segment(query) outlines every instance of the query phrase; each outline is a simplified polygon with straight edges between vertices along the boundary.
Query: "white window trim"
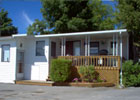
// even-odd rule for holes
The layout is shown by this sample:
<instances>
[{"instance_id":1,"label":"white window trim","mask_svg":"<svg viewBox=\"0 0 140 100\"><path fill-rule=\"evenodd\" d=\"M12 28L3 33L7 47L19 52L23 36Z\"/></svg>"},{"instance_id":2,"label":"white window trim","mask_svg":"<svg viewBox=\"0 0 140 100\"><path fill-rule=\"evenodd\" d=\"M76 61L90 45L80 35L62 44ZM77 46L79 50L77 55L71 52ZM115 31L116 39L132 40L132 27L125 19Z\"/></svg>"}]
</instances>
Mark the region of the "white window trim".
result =
<instances>
[{"instance_id":1,"label":"white window trim","mask_svg":"<svg viewBox=\"0 0 140 100\"><path fill-rule=\"evenodd\" d=\"M35 56L38 57L44 57L45 55L45 40L37 40L35 44L36 45L35 50ZM44 49L43 47L44 51L44 55L37 55L37 42L44 42Z\"/></svg>"},{"instance_id":2,"label":"white window trim","mask_svg":"<svg viewBox=\"0 0 140 100\"><path fill-rule=\"evenodd\" d=\"M1 62L10 62L10 44L2 44L1 47ZM3 46L9 46L9 57L8 61L4 61L4 60L3 56L4 58L3 53Z\"/></svg>"}]
</instances>

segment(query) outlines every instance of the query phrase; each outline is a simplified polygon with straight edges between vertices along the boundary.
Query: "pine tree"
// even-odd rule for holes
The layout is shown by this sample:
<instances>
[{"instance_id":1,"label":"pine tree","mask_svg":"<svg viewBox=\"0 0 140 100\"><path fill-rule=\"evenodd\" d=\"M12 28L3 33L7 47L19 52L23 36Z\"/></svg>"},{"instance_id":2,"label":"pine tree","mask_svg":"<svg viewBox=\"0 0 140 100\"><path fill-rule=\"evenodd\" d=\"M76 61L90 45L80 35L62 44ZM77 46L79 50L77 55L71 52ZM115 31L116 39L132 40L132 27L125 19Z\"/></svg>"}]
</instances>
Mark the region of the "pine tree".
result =
<instances>
[{"instance_id":1,"label":"pine tree","mask_svg":"<svg viewBox=\"0 0 140 100\"><path fill-rule=\"evenodd\" d=\"M17 28L12 25L12 19L8 18L8 12L6 11L3 10L5 9L0 9L0 36L11 36L13 34L17 34Z\"/></svg>"}]
</instances>

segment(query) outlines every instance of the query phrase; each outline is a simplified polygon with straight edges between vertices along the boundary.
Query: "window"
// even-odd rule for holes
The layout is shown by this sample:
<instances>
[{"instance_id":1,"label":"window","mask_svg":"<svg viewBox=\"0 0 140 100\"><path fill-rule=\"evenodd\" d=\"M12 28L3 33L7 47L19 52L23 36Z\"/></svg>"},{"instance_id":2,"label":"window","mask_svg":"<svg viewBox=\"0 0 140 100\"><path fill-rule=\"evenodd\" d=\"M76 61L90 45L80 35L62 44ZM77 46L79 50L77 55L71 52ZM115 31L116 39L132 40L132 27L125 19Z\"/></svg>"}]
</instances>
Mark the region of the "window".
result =
<instances>
[{"instance_id":1,"label":"window","mask_svg":"<svg viewBox=\"0 0 140 100\"><path fill-rule=\"evenodd\" d=\"M45 41L36 41L36 56L44 56L45 55L44 51L45 45Z\"/></svg>"},{"instance_id":2,"label":"window","mask_svg":"<svg viewBox=\"0 0 140 100\"><path fill-rule=\"evenodd\" d=\"M76 56L80 56L80 44L81 46L80 41L76 41L74 42L73 43L73 55Z\"/></svg>"},{"instance_id":3,"label":"window","mask_svg":"<svg viewBox=\"0 0 140 100\"><path fill-rule=\"evenodd\" d=\"M2 62L9 62L10 60L10 45L2 45Z\"/></svg>"},{"instance_id":4,"label":"window","mask_svg":"<svg viewBox=\"0 0 140 100\"><path fill-rule=\"evenodd\" d=\"M99 42L90 42L90 55L97 55L99 52Z\"/></svg>"}]
</instances>

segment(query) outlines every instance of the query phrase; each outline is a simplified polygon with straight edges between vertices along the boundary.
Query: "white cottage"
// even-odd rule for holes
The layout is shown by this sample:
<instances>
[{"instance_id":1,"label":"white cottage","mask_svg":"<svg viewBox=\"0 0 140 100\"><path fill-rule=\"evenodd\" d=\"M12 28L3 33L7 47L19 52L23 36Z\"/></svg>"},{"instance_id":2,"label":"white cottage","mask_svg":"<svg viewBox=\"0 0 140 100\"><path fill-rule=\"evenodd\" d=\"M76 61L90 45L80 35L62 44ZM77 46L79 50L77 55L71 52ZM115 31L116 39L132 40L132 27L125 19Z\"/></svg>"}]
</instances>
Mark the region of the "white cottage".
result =
<instances>
[{"instance_id":1,"label":"white cottage","mask_svg":"<svg viewBox=\"0 0 140 100\"><path fill-rule=\"evenodd\" d=\"M14 35L10 37L1 37L0 40L0 82L10 83L14 83L15 80L35 80L46 81L49 75L49 67L51 59L59 57L73 57L73 58L76 63L74 64L77 64L82 65L87 63L83 63L79 62L82 61L84 57L91 57L93 58L94 56L99 57L97 61L95 58L96 64L93 65L96 66L98 65L103 66L109 66L113 67L117 66L117 59L112 64L112 59L113 58L114 59L119 56L120 57L127 60L129 59L129 36L126 29L120 29L118 30L97 31L87 32L81 32L69 33L57 34L39 35L31 36L24 34L20 34ZM112 56L111 61L110 59L111 64L108 64L108 60L105 60ZM90 65L94 63L94 59L90 59ZM82 59L78 59L80 58L80 55Z\"/></svg>"}]
</instances>

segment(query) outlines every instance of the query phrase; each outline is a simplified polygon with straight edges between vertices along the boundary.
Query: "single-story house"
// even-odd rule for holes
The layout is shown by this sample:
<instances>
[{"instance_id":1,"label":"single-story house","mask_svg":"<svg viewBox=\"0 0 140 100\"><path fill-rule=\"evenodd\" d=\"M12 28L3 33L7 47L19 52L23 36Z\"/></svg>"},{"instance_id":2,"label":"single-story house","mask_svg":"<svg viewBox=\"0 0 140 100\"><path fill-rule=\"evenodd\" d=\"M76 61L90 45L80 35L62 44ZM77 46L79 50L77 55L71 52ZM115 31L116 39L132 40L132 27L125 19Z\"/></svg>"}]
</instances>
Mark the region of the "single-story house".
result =
<instances>
[{"instance_id":1,"label":"single-story house","mask_svg":"<svg viewBox=\"0 0 140 100\"><path fill-rule=\"evenodd\" d=\"M21 34L13 35L9 37L0 37L0 82L10 83L14 83L15 80L37 80L46 81L46 80L49 76L49 71L51 59L53 59L59 57L68 57L74 61L75 61L75 65L82 65L87 64L91 65L95 61L94 66L109 66L113 67L117 66L117 59L114 57L121 57L121 61L123 59L129 60L129 36L126 29L119 29L117 30L95 31L87 32L83 32L65 33L59 34L37 35L33 35L35 36L25 34ZM91 59L88 62L84 59L87 57L94 57L97 59ZM110 56L111 60L107 60Z\"/></svg>"}]
</instances>

